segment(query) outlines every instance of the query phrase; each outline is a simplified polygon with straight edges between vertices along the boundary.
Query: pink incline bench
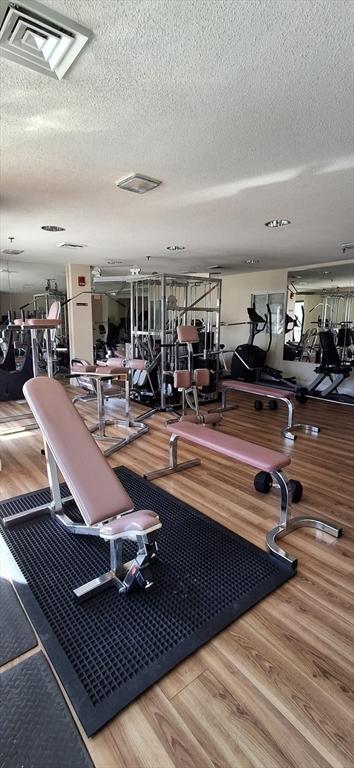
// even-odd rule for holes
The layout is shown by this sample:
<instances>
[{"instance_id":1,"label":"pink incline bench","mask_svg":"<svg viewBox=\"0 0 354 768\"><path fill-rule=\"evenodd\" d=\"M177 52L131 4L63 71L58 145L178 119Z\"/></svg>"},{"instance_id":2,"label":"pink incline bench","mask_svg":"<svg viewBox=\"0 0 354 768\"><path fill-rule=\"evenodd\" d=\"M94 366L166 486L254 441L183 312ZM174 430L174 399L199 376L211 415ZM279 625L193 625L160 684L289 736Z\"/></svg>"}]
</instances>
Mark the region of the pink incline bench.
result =
<instances>
[{"instance_id":1,"label":"pink incline bench","mask_svg":"<svg viewBox=\"0 0 354 768\"><path fill-rule=\"evenodd\" d=\"M306 516L299 516L291 518L291 501L301 501L302 485L294 480L287 480L283 474L283 468L290 465L290 458L286 455L220 432L202 425L188 422L175 422L167 424L167 429L170 434L169 447L169 464L166 468L148 473L145 477L150 480L168 474L199 465L201 459L194 459L181 463L177 462L177 442L179 438L220 454L240 463L247 464L261 471L255 478L255 488L265 493L271 490L271 486L280 488L281 497L279 525L272 529L266 536L266 542L269 549L273 554L284 559L295 568L297 564L297 559L278 546L277 539L282 537L301 527L312 527L336 537L341 536L342 530L333 522Z\"/></svg>"},{"instance_id":2,"label":"pink incline bench","mask_svg":"<svg viewBox=\"0 0 354 768\"><path fill-rule=\"evenodd\" d=\"M226 404L227 391L239 391L254 395L261 398L267 398L273 401L279 401L283 402L287 405L288 411L287 425L282 430L282 435L286 438L293 440L297 439L292 430L300 429L309 434L318 434L320 430L319 427L306 424L298 423L294 424L293 419L294 409L293 402L296 393L294 391L235 380L229 380L222 381L222 396L221 411L236 409L239 405L232 405L230 406Z\"/></svg>"},{"instance_id":3,"label":"pink incline bench","mask_svg":"<svg viewBox=\"0 0 354 768\"><path fill-rule=\"evenodd\" d=\"M133 511L133 502L107 462L61 384L53 379L38 377L28 381L23 388L26 399L41 430L45 447L48 477L52 500L49 505L42 505L1 520L4 526L9 527L50 511L53 518L57 520L71 533L97 536L110 543L111 570L106 573L75 589L74 593L77 598L82 599L113 584L117 587L120 593L125 594L136 584L144 588L151 587L152 581L149 565L156 555L156 533L162 526L157 514L150 510ZM74 499L83 519L80 523L75 522L63 512L64 503ZM137 542L137 554L131 562L123 563L123 539ZM72 496L61 499L57 468L59 468Z\"/></svg>"}]
</instances>

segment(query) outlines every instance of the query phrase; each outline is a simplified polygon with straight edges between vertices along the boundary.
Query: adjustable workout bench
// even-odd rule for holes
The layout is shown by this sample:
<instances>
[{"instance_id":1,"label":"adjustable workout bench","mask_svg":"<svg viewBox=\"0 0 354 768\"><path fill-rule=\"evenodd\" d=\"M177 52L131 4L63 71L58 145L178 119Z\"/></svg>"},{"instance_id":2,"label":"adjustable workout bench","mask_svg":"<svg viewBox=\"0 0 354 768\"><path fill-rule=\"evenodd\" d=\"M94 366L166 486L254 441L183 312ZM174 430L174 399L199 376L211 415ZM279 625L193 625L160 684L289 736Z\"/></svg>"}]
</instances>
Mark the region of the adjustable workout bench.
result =
<instances>
[{"instance_id":1,"label":"adjustable workout bench","mask_svg":"<svg viewBox=\"0 0 354 768\"><path fill-rule=\"evenodd\" d=\"M149 565L156 555L156 533L162 526L157 514L150 510L133 511L133 502L108 464L61 384L53 379L41 377L29 380L24 387L24 394L43 435L47 464L48 477L52 500L48 506L44 505L2 519L3 526L9 527L50 511L53 518L59 521L70 533L97 536L110 542L111 570L74 590L75 597L82 599L112 584L118 587L119 593L127 593L134 584L146 588L151 586L152 580ZM79 524L65 514L63 507L68 498L61 498L57 466L64 478L83 519ZM131 562L123 563L123 539L137 542L137 555Z\"/></svg>"},{"instance_id":2,"label":"adjustable workout bench","mask_svg":"<svg viewBox=\"0 0 354 768\"><path fill-rule=\"evenodd\" d=\"M168 474L199 465L201 459L194 459L181 463L177 462L177 442L179 438L221 454L238 462L246 464L261 470L256 477L254 483L256 489L264 493L270 492L272 486L280 488L281 497L279 525L274 528L266 534L266 542L269 549L273 554L284 559L296 569L297 559L278 546L276 540L301 527L312 527L336 537L341 536L342 530L333 522L306 516L299 516L291 518L291 503L300 501L302 493L302 484L294 480L287 480L283 474L282 469L290 464L290 459L287 455L254 444L198 424L187 422L174 422L166 425L170 434L169 447L169 464L166 468L148 473L145 477L150 480Z\"/></svg>"},{"instance_id":3,"label":"adjustable workout bench","mask_svg":"<svg viewBox=\"0 0 354 768\"><path fill-rule=\"evenodd\" d=\"M226 398L228 390L239 391L255 395L262 398L268 398L272 403L279 400L287 405L288 412L287 425L282 430L283 437L293 440L297 439L293 432L295 430L302 429L305 433L314 434L318 434L320 430L319 427L306 424L298 423L294 424L293 419L294 409L293 402L296 393L289 390L267 386L236 380L227 380L222 383L222 402L220 411L224 411L239 408L236 404L230 406L226 404ZM257 400L256 402L261 404L256 406L257 410L262 410L262 402Z\"/></svg>"}]
</instances>

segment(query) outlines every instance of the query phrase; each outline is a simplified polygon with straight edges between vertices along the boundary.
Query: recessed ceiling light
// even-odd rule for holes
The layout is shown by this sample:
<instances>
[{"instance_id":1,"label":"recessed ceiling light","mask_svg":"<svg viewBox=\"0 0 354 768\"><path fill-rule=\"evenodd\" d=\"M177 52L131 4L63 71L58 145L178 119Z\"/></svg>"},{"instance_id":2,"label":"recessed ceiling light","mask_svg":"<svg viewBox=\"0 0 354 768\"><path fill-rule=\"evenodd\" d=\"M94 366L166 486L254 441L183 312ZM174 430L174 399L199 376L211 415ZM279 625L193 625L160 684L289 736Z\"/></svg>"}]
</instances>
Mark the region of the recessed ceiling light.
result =
<instances>
[{"instance_id":1,"label":"recessed ceiling light","mask_svg":"<svg viewBox=\"0 0 354 768\"><path fill-rule=\"evenodd\" d=\"M249 264L247 265L253 264L251 265L260 263L260 260L258 259L246 259L248 260L244 260L244 264Z\"/></svg>"},{"instance_id":2,"label":"recessed ceiling light","mask_svg":"<svg viewBox=\"0 0 354 768\"><path fill-rule=\"evenodd\" d=\"M18 249L5 248L1 250L3 251L1 252L7 255L19 255L25 251Z\"/></svg>"},{"instance_id":3,"label":"recessed ceiling light","mask_svg":"<svg viewBox=\"0 0 354 768\"><path fill-rule=\"evenodd\" d=\"M186 249L186 248L187 247L174 244L175 245L170 245L166 247L167 250L175 252L178 251L182 251Z\"/></svg>"},{"instance_id":4,"label":"recessed ceiling light","mask_svg":"<svg viewBox=\"0 0 354 768\"><path fill-rule=\"evenodd\" d=\"M116 186L120 187L122 189L136 193L143 194L154 189L159 186L162 182L158 180L138 174L133 174L121 180L116 182Z\"/></svg>"},{"instance_id":5,"label":"recessed ceiling light","mask_svg":"<svg viewBox=\"0 0 354 768\"><path fill-rule=\"evenodd\" d=\"M285 226L291 224L290 220L284 219L274 219L265 223L265 227L266 226L270 228L277 228Z\"/></svg>"},{"instance_id":6,"label":"recessed ceiling light","mask_svg":"<svg viewBox=\"0 0 354 768\"><path fill-rule=\"evenodd\" d=\"M60 226L52 225L43 225L45 226L41 226L41 229L45 231L54 232L65 231L65 228Z\"/></svg>"},{"instance_id":7,"label":"recessed ceiling light","mask_svg":"<svg viewBox=\"0 0 354 768\"><path fill-rule=\"evenodd\" d=\"M75 249L80 249L86 247L86 244L78 243L74 243L66 241L64 241L56 245L58 248Z\"/></svg>"}]
</instances>

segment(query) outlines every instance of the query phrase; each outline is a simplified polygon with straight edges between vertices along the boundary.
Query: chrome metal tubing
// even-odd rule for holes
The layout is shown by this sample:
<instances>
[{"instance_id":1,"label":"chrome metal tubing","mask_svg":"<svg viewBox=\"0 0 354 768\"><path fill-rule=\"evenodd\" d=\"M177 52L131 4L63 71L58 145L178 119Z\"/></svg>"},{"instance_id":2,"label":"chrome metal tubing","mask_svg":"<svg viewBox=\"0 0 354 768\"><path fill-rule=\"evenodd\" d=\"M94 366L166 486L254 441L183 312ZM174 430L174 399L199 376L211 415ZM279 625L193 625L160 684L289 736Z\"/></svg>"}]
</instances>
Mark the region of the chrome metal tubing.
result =
<instances>
[{"instance_id":1,"label":"chrome metal tubing","mask_svg":"<svg viewBox=\"0 0 354 768\"><path fill-rule=\"evenodd\" d=\"M177 453L178 435L172 434L169 441L169 464L167 467L144 474L145 479L152 480L157 478L163 476L188 469L201 464L201 459L192 459L178 464Z\"/></svg>"},{"instance_id":2,"label":"chrome metal tubing","mask_svg":"<svg viewBox=\"0 0 354 768\"><path fill-rule=\"evenodd\" d=\"M8 517L0 519L4 528L9 528L14 526L22 522L33 519L49 512L53 517L54 509L54 502L52 501L45 504L37 506L27 510L22 511ZM61 500L62 504L66 503L73 500L73 497L71 495L66 497Z\"/></svg>"},{"instance_id":3,"label":"chrome metal tubing","mask_svg":"<svg viewBox=\"0 0 354 768\"><path fill-rule=\"evenodd\" d=\"M336 525L333 521L306 516L297 516L291 519L291 491L289 493L288 482L281 471L277 470L272 473L275 483L274 485L280 487L281 497L281 504L279 525L274 528L266 534L266 542L271 553L285 560L295 569L297 565L297 559L277 544L277 539L285 536L295 530L302 527L310 527L324 532L337 538L342 535L342 528Z\"/></svg>"},{"instance_id":4,"label":"chrome metal tubing","mask_svg":"<svg viewBox=\"0 0 354 768\"><path fill-rule=\"evenodd\" d=\"M281 525L277 526L267 533L266 538L267 545L271 553L287 561L295 569L297 565L297 559L285 550L278 546L277 539L285 536L301 527L308 527L316 529L338 538L342 535L342 528L337 526L334 522L310 517L297 516L288 521L286 527Z\"/></svg>"}]
</instances>

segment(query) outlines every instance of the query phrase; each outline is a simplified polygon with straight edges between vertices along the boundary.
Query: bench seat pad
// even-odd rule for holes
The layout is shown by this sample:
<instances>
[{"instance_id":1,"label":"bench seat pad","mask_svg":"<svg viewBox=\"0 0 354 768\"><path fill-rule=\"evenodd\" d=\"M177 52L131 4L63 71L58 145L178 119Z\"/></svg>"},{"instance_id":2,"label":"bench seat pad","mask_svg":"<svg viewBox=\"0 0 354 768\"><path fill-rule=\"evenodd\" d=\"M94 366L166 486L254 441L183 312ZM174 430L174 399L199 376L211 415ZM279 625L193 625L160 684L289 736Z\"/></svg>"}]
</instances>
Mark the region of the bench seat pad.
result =
<instances>
[{"instance_id":1,"label":"bench seat pad","mask_svg":"<svg viewBox=\"0 0 354 768\"><path fill-rule=\"evenodd\" d=\"M236 391L242 391L262 397L279 398L285 398L289 399L295 397L295 392L291 390L287 390L282 388L278 388L245 382L234 380L226 380L222 382L222 387L225 389L232 389Z\"/></svg>"},{"instance_id":2,"label":"bench seat pad","mask_svg":"<svg viewBox=\"0 0 354 768\"><path fill-rule=\"evenodd\" d=\"M230 435L216 431L199 424L195 424L188 422L175 422L167 425L167 430L171 433L185 439L190 442L219 453L242 463L247 464L260 470L270 472L290 465L290 458L284 454L252 443Z\"/></svg>"},{"instance_id":3,"label":"bench seat pad","mask_svg":"<svg viewBox=\"0 0 354 768\"><path fill-rule=\"evenodd\" d=\"M139 510L139 511L128 514L104 524L100 531L100 535L104 537L106 536L110 537L129 532L136 533L144 533L156 527L156 526L161 527L161 523L157 514L151 510Z\"/></svg>"}]
</instances>

